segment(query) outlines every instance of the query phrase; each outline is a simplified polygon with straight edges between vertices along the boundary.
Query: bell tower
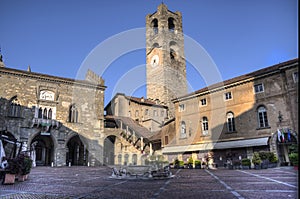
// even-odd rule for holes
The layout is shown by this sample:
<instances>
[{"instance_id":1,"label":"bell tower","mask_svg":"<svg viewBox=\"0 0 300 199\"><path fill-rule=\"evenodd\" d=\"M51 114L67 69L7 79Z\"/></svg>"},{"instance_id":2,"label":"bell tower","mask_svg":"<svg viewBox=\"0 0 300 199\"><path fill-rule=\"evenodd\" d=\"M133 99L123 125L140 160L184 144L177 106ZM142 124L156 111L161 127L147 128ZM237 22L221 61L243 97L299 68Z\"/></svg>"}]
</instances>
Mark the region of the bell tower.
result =
<instances>
[{"instance_id":1,"label":"bell tower","mask_svg":"<svg viewBox=\"0 0 300 199\"><path fill-rule=\"evenodd\" d=\"M169 116L174 117L175 115L174 106L171 100L183 95L187 94L186 71L186 66L184 54L184 41L182 27L182 15L179 11L175 12L170 11L165 4L161 3L158 7L156 12L146 16L146 61L147 65L146 67L147 89L147 98L161 101L159 102L169 107Z\"/></svg>"}]
</instances>

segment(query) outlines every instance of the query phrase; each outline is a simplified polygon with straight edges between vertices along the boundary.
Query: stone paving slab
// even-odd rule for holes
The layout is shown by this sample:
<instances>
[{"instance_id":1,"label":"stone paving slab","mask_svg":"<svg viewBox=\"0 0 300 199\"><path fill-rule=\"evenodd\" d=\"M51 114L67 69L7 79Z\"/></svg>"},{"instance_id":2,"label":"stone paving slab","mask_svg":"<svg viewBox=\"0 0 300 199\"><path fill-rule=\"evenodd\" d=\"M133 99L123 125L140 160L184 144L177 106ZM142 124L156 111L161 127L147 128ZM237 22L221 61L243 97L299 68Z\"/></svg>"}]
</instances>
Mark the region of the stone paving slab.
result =
<instances>
[{"instance_id":1,"label":"stone paving slab","mask_svg":"<svg viewBox=\"0 0 300 199\"><path fill-rule=\"evenodd\" d=\"M169 198L173 199L190 198L214 198L227 199L236 198L240 199L247 198L283 198L287 199L292 198L298 198L298 172L291 167L284 167L260 170L229 170L220 168L216 170L192 169L171 170L175 177L173 178L160 180L122 179L114 179L110 178L112 172L110 168L106 167L73 167L39 167L33 168L28 180L24 182L17 182L13 185L0 185L0 198L34 198L50 198L77 199L116 198L129 199L133 198L154 199L160 199Z\"/></svg>"}]
</instances>

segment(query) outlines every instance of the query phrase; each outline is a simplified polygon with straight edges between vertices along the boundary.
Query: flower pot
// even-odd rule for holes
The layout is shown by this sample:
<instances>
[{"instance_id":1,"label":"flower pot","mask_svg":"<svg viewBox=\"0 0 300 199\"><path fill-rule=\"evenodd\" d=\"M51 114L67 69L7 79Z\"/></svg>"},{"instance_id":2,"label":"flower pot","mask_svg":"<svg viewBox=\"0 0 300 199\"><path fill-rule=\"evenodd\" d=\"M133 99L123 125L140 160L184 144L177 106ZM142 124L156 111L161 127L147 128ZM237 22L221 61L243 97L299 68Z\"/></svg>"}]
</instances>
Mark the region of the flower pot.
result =
<instances>
[{"instance_id":1,"label":"flower pot","mask_svg":"<svg viewBox=\"0 0 300 199\"><path fill-rule=\"evenodd\" d=\"M26 180L26 175L18 175L18 178L17 178L19 182L22 182Z\"/></svg>"},{"instance_id":2,"label":"flower pot","mask_svg":"<svg viewBox=\"0 0 300 199\"><path fill-rule=\"evenodd\" d=\"M6 172L5 177L3 184L7 185L10 184L14 184L15 182L16 174L11 174L7 173Z\"/></svg>"},{"instance_id":3,"label":"flower pot","mask_svg":"<svg viewBox=\"0 0 300 199\"><path fill-rule=\"evenodd\" d=\"M261 165L256 165L253 167L257 170L261 169Z\"/></svg>"},{"instance_id":4,"label":"flower pot","mask_svg":"<svg viewBox=\"0 0 300 199\"><path fill-rule=\"evenodd\" d=\"M245 170L251 169L250 168L250 166L246 165L242 165L242 169Z\"/></svg>"}]
</instances>

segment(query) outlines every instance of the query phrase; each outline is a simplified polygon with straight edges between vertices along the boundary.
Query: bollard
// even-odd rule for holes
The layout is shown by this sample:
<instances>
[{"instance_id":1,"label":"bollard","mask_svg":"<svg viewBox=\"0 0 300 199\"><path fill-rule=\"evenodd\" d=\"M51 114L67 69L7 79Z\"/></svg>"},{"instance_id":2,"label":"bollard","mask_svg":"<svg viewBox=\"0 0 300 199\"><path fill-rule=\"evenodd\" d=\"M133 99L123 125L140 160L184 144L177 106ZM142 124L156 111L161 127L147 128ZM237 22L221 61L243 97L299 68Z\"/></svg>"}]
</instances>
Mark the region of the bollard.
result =
<instances>
[{"instance_id":1,"label":"bollard","mask_svg":"<svg viewBox=\"0 0 300 199\"><path fill-rule=\"evenodd\" d=\"M52 167L54 167L54 163L52 161L51 166Z\"/></svg>"},{"instance_id":2,"label":"bollard","mask_svg":"<svg viewBox=\"0 0 300 199\"><path fill-rule=\"evenodd\" d=\"M89 161L87 164L88 168L90 165Z\"/></svg>"},{"instance_id":3,"label":"bollard","mask_svg":"<svg viewBox=\"0 0 300 199\"><path fill-rule=\"evenodd\" d=\"M68 166L71 167L71 163L70 161Z\"/></svg>"}]
</instances>

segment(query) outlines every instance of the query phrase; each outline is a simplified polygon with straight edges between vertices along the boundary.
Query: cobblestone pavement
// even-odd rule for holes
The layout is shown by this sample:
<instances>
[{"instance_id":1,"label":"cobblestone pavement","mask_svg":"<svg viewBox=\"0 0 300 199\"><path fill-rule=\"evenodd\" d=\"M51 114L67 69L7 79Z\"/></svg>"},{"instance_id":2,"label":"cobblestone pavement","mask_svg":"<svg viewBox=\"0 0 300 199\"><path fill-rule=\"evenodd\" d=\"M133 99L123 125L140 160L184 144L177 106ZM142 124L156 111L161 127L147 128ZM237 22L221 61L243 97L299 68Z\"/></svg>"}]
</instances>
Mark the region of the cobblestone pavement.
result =
<instances>
[{"instance_id":1,"label":"cobblestone pavement","mask_svg":"<svg viewBox=\"0 0 300 199\"><path fill-rule=\"evenodd\" d=\"M256 198L260 199L275 198L298 198L298 171L290 167L282 167L260 170L235 170L219 169L215 170L193 169L189 169L171 170L176 177L162 180L122 179L111 179L111 169L107 167L37 167L32 169L28 180L24 182L17 182L13 185L0 185L0 198L30 198L28 199L45 198L49 199L56 198L74 199L111 198L117 199L138 198L161 199L170 198L174 199L181 198L222 198L226 199L237 198Z\"/></svg>"}]
</instances>

